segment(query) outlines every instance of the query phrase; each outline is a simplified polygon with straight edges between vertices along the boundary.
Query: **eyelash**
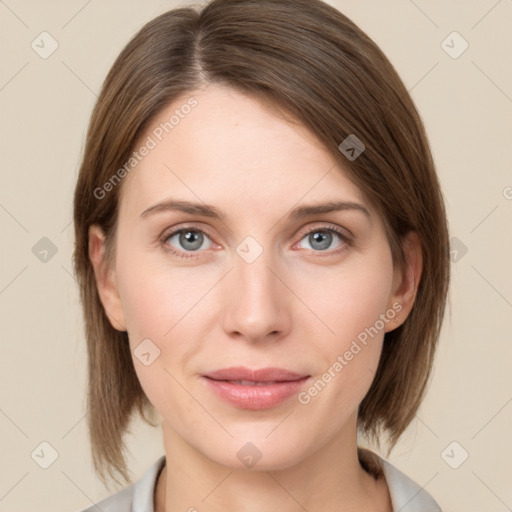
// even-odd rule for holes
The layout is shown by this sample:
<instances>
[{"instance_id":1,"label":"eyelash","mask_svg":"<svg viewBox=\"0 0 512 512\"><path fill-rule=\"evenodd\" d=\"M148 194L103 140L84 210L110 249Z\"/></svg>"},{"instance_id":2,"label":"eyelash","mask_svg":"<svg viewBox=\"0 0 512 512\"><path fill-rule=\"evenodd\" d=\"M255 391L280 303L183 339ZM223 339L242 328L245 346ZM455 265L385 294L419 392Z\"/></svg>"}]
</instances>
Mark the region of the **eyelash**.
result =
<instances>
[{"instance_id":1,"label":"eyelash","mask_svg":"<svg viewBox=\"0 0 512 512\"><path fill-rule=\"evenodd\" d=\"M170 253L178 257L185 259L193 259L199 257L195 252L199 253L203 251L193 251L191 252L179 251L166 243L168 239L177 234L188 231L193 231L201 234L211 239L211 237L205 231L194 226L193 225L181 227L173 231L168 232L163 235L160 241L160 245L165 252ZM323 255L321 253L325 251L316 251L320 257L324 257L339 253L352 245L352 239L338 227L334 225L330 225L327 227L320 227L316 226L309 229L303 233L299 241L306 237L308 235L315 232L325 232L337 234L343 243L342 247L332 251L328 251L328 253Z\"/></svg>"}]
</instances>

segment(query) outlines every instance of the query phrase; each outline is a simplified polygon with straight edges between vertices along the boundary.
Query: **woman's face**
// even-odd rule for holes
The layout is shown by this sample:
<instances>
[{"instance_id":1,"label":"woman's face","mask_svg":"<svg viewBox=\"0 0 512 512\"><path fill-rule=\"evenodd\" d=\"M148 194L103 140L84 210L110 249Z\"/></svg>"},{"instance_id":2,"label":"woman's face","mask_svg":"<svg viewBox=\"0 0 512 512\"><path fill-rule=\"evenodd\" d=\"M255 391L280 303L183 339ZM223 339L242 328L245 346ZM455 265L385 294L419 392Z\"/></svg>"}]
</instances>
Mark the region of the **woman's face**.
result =
<instances>
[{"instance_id":1,"label":"woman's face","mask_svg":"<svg viewBox=\"0 0 512 512\"><path fill-rule=\"evenodd\" d=\"M167 443L180 443L227 467L249 467L259 458L258 468L276 469L289 467L342 439L355 443L357 408L369 388L378 364L384 333L396 327L401 277L394 269L383 224L357 188L304 127L288 124L255 100L227 88L212 85L183 97L160 113L134 148L150 147L122 184L115 261L110 283L99 291L113 325L128 332L135 368L146 395L162 416Z\"/></svg>"}]
</instances>

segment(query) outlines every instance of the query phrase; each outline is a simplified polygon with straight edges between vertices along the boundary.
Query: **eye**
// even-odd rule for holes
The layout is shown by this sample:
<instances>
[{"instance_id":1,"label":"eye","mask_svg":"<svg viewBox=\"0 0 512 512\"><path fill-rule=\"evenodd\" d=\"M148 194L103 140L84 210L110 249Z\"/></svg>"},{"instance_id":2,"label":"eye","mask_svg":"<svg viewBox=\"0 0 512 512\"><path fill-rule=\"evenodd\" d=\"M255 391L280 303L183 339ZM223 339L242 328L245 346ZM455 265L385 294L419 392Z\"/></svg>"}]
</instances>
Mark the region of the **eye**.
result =
<instances>
[{"instance_id":1,"label":"eye","mask_svg":"<svg viewBox=\"0 0 512 512\"><path fill-rule=\"evenodd\" d=\"M299 248L313 250L319 252L331 249L337 249L342 246L349 244L349 240L347 236L341 233L341 231L333 227L331 228L313 228L302 238L300 244L305 242L305 246Z\"/></svg>"},{"instance_id":2,"label":"eye","mask_svg":"<svg viewBox=\"0 0 512 512\"><path fill-rule=\"evenodd\" d=\"M196 228L181 228L165 235L163 242L166 249L167 250L178 253L183 252L196 252L202 249L207 249L212 246L212 242L208 236L202 231Z\"/></svg>"}]
</instances>

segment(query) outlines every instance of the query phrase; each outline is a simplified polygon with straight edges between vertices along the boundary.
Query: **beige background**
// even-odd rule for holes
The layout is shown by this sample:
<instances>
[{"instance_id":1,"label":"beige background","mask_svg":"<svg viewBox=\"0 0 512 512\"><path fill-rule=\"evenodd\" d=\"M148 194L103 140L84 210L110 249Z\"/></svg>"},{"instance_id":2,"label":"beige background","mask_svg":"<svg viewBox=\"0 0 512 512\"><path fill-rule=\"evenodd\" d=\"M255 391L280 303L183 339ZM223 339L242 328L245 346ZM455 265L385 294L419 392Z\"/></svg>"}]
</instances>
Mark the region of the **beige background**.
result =
<instances>
[{"instance_id":1,"label":"beige background","mask_svg":"<svg viewBox=\"0 0 512 512\"><path fill-rule=\"evenodd\" d=\"M117 53L144 23L164 11L187 2L146 0L66 1L0 0L1 66L0 72L1 152L0 220L2 229L2 263L0 267L0 303L2 318L0 421L2 464L0 472L0 510L8 512L32 511L72 512L108 494L91 470L84 406L85 378L85 352L76 285L72 273L72 195L88 119L102 82ZM501 512L512 508L512 379L512 274L510 270L512 201L511 143L512 79L510 71L512 4L510 0L446 1L436 0L330 1L379 43L404 80L426 123L446 200L452 237L456 237L451 295L452 311L443 330L434 377L421 411L389 459L436 497L446 511ZM131 451L130 465L136 478L163 452L159 432L137 423L129 440ZM49 32L60 47L45 60L30 47L43 30ZM469 43L469 48L455 60L440 45L455 30ZM57 247L57 253L43 263L31 250L45 236ZM44 440L52 445L59 456L47 470L37 465L49 461L50 451L39 446ZM448 38L452 52L461 48L462 40ZM449 466L461 463L466 450L470 456L456 470Z\"/></svg>"}]
</instances>

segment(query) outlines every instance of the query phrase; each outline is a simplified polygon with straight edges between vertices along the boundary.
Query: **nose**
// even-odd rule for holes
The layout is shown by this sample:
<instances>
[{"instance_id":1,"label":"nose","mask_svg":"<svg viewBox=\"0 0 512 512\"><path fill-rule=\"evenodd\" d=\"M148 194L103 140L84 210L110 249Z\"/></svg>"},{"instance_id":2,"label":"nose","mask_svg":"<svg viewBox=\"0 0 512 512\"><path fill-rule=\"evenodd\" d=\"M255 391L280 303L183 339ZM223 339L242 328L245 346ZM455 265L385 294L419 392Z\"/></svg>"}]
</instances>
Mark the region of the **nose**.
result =
<instances>
[{"instance_id":1,"label":"nose","mask_svg":"<svg viewBox=\"0 0 512 512\"><path fill-rule=\"evenodd\" d=\"M229 336L253 343L272 340L276 341L284 336L290 331L291 317L289 304L290 298L285 287L276 275L279 271L264 251L255 261L249 263L235 254L235 263L226 283L228 298L225 304L223 323L223 328Z\"/></svg>"}]
</instances>

